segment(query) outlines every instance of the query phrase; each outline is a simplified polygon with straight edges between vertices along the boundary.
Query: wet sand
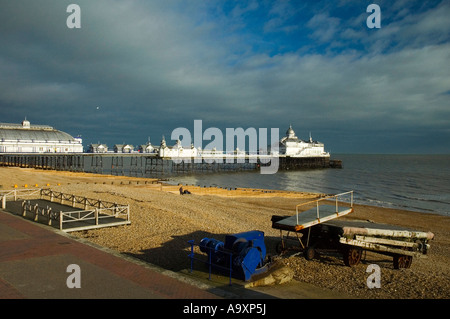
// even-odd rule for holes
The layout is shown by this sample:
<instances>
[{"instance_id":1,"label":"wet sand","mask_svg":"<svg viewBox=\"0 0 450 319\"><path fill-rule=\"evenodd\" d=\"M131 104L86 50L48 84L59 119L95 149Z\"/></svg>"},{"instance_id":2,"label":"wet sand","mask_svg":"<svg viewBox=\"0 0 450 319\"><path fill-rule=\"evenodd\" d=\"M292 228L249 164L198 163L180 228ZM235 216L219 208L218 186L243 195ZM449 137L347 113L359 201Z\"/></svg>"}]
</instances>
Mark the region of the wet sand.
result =
<instances>
[{"instance_id":1,"label":"wet sand","mask_svg":"<svg viewBox=\"0 0 450 319\"><path fill-rule=\"evenodd\" d=\"M307 261L301 254L294 256L288 254L280 257L275 253L275 246L280 240L279 230L272 229L271 215L295 215L295 205L320 197L324 194L244 189L233 190L183 186L193 194L180 196L178 186L164 185L150 179L54 171L0 167L0 189L7 190L14 188L48 187L56 191L130 205L131 225L70 233L75 236L176 272L182 272L189 268L187 241L193 239L198 243L202 237L211 237L222 240L226 234L258 229L264 231L268 252L275 257L276 262L292 270L294 277L288 285L280 285L272 289L291 291L295 285L307 284L328 290L336 296L349 296L353 298L418 298L450 298L450 217L431 214L360 205L356 205L354 213L342 218L368 220L411 228L421 231L429 231L435 234L434 240L430 242L431 248L427 258L414 258L411 268L394 270L391 257L368 252L360 264L352 268L345 266L339 254L321 254L317 260ZM381 267L381 288L368 289L366 281L369 275L366 271L368 266L374 262ZM285 294L285 298L297 298L295 292L290 296ZM264 292L266 287L256 287Z\"/></svg>"}]
</instances>

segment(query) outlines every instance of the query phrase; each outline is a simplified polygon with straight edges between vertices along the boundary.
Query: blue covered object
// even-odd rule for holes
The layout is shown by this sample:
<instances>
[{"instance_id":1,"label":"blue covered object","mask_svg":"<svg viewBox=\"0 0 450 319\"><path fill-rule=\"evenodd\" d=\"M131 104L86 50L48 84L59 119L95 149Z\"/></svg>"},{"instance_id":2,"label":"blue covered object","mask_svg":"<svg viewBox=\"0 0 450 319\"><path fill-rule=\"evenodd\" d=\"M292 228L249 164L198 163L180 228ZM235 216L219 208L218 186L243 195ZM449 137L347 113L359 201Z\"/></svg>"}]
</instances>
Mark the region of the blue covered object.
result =
<instances>
[{"instance_id":1,"label":"blue covered object","mask_svg":"<svg viewBox=\"0 0 450 319\"><path fill-rule=\"evenodd\" d=\"M261 231L254 230L252 231L244 232L230 235L226 235L224 243L216 239L208 238L203 238L200 243L200 250L208 254L212 263L213 264L224 267L232 267L233 272L233 276L242 279L246 281L250 280L253 275L261 273L265 271L264 265L266 257L266 247L264 241L264 233ZM230 255L232 259L230 263Z\"/></svg>"}]
</instances>

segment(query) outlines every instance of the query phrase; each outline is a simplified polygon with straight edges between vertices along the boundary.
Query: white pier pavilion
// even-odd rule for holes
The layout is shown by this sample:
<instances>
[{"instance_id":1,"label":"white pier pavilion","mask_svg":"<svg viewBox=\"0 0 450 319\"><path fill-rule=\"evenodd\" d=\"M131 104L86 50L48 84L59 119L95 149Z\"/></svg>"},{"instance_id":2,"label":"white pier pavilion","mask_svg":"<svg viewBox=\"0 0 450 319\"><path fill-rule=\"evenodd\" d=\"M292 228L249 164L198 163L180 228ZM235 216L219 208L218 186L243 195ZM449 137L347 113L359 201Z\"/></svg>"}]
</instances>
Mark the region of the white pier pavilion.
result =
<instances>
[{"instance_id":1,"label":"white pier pavilion","mask_svg":"<svg viewBox=\"0 0 450 319\"><path fill-rule=\"evenodd\" d=\"M69 134L55 129L52 127L44 125L31 125L29 121L25 119L21 124L0 123L0 153L82 153L83 151L82 139L78 137L73 137Z\"/></svg>"}]
</instances>

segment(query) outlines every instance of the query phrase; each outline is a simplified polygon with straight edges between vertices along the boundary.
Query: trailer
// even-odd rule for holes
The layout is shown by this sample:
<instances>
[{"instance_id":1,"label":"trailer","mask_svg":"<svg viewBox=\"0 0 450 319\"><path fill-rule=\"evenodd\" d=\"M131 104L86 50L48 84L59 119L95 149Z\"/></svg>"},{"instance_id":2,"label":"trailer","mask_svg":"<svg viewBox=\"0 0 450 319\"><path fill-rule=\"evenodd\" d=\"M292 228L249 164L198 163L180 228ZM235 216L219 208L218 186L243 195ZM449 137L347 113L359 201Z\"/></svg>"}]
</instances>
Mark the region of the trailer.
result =
<instances>
[{"instance_id":1,"label":"trailer","mask_svg":"<svg viewBox=\"0 0 450 319\"><path fill-rule=\"evenodd\" d=\"M319 250L337 251L342 254L345 265L352 267L360 263L364 250L371 251L381 254L392 256L395 269L411 267L413 257L425 257L430 247L429 243L434 237L434 233L414 230L401 227L362 220L345 220L340 217L353 213L353 191L317 200L314 207L303 211L301 207L311 203L299 204L296 208L296 216L272 216L272 228L280 230L281 241L277 245L277 252L282 253L290 249L288 242L292 240L297 241L307 261L315 258ZM350 195L350 202L342 204L338 199ZM329 205L330 199L334 200L334 205Z\"/></svg>"}]
</instances>

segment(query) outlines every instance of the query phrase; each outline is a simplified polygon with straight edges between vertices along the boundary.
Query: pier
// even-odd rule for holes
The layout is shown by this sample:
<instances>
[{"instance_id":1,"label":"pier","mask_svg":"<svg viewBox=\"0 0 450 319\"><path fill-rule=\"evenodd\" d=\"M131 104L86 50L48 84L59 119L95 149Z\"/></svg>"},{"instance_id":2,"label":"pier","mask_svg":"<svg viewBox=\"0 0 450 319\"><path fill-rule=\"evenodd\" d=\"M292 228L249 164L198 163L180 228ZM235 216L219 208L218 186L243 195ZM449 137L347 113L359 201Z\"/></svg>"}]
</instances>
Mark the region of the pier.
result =
<instances>
[{"instance_id":1,"label":"pier","mask_svg":"<svg viewBox=\"0 0 450 319\"><path fill-rule=\"evenodd\" d=\"M310 135L309 140L303 140L298 138L290 125L285 135L279 142L278 148L270 154L244 151L237 148L232 152L227 152L197 148L193 144L185 149L178 139L174 146L168 146L163 136L160 147L154 147L149 143L140 147L139 152L135 152L132 145L116 145L113 152L108 150L107 144L91 144L89 153L81 153L81 138L73 138L69 135L46 126L31 126L29 122L25 120L22 124L0 124L0 131L3 135L0 145L0 166L6 166L103 174L137 177L150 177L175 176L184 174L247 171L256 171L260 170L262 174L272 174L280 170L314 169L321 168L342 168L342 161L330 160L330 154L324 150L324 144L313 140ZM55 142L49 143L36 141L33 134L41 134L51 132L55 137ZM68 143L80 146L75 149L59 143L63 137L68 138ZM27 139L17 138L17 131L21 132Z\"/></svg>"},{"instance_id":2,"label":"pier","mask_svg":"<svg viewBox=\"0 0 450 319\"><path fill-rule=\"evenodd\" d=\"M2 153L0 157L0 166L31 168L49 170L53 170L107 174L121 176L150 177L173 176L192 173L208 173L232 171L254 171L259 170L261 166L268 165L253 157L237 158L233 161L221 158L191 158L185 159L161 158L157 154L135 153L102 153L52 154L36 154ZM341 161L331 160L327 157L293 157L279 156L279 170L313 169L320 168L338 168L342 167Z\"/></svg>"}]
</instances>

